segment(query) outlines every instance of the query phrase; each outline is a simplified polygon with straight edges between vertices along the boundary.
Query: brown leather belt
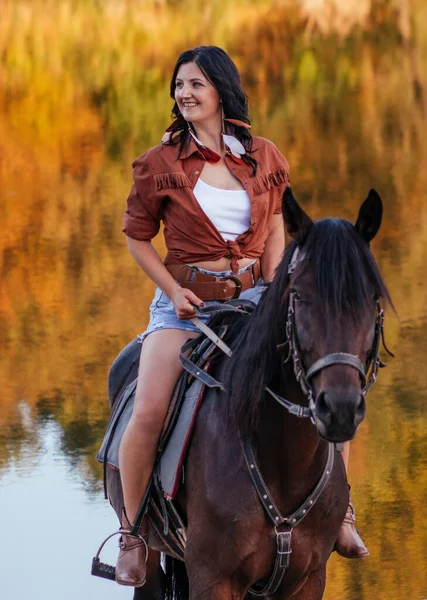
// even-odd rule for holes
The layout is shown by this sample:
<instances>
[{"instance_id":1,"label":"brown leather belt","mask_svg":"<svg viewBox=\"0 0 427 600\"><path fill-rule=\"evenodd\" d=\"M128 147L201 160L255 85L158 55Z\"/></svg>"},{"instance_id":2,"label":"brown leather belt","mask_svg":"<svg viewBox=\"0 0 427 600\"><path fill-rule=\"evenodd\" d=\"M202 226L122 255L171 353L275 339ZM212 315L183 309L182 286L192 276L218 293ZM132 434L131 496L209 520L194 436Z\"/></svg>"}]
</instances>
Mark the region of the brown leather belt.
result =
<instances>
[{"instance_id":1,"label":"brown leather belt","mask_svg":"<svg viewBox=\"0 0 427 600\"><path fill-rule=\"evenodd\" d=\"M260 261L258 259L253 265L244 272L237 275L232 274L225 277L213 276L202 273L195 268L187 265L165 265L170 274L178 281L183 288L189 289L202 300L228 300L238 298L242 292L254 286L260 277L261 273Z\"/></svg>"}]
</instances>

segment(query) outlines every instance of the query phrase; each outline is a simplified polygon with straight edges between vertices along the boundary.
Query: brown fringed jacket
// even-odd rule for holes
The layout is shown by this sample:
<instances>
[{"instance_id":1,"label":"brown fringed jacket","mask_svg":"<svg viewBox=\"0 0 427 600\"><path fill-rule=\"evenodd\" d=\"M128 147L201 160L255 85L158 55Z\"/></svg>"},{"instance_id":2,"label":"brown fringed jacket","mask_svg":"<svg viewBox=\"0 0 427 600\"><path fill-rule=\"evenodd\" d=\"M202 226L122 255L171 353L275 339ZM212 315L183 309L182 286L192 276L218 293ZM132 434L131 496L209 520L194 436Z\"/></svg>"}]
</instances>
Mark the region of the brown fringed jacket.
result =
<instances>
[{"instance_id":1,"label":"brown fringed jacket","mask_svg":"<svg viewBox=\"0 0 427 600\"><path fill-rule=\"evenodd\" d=\"M192 192L203 168L205 160L194 141L190 138L179 157L179 145L161 145L153 147L134 161L133 166L134 182L127 201L123 230L127 236L139 240L151 240L158 232L163 220L165 241L168 252L164 264L176 264L218 260L223 257L229 257L231 269L237 271L237 261L245 257L254 258L261 257L268 234L268 228L271 215L281 213L281 200L284 190L289 184L289 167L287 161L272 142L260 137L253 137L252 155L258 162L257 174L252 176L252 166L234 161L232 156L226 155L225 161L232 174L238 179L247 191L251 201L251 218L249 228L234 241L225 241L219 232L204 212Z\"/></svg>"}]
</instances>

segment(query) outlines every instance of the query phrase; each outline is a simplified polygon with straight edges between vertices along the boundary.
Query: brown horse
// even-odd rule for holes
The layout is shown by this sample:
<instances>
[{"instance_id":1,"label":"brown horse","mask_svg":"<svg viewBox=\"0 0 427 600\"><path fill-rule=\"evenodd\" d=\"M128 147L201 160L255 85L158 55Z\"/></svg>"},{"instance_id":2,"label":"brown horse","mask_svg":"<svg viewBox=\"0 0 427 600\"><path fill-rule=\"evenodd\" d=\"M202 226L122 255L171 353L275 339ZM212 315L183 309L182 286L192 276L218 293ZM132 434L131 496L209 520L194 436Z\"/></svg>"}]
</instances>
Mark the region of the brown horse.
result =
<instances>
[{"instance_id":1,"label":"brown horse","mask_svg":"<svg viewBox=\"0 0 427 600\"><path fill-rule=\"evenodd\" d=\"M364 371L370 363L376 370L377 356L379 300L392 304L368 245L379 229L382 215L382 201L373 189L361 207L356 224L339 219L310 220L288 189L283 196L283 215L288 232L294 239L287 249L272 281L252 316L238 318L226 339L233 351L232 356L216 361L212 375L224 382L226 391L209 390L200 411L185 466L185 482L177 498L177 505L186 524L185 568L175 582L175 596L214 600L243 599L257 582L269 580L276 560L277 538L274 526L257 493L242 449L244 444L251 447L264 480L278 510L285 515L291 514L309 498L324 472L331 444L352 439L365 415L366 380ZM334 462L322 493L292 533L288 567L274 596L281 599L320 600L324 592L327 560L331 553L348 504L348 485L341 455L334 449ZM165 583L157 551L150 553L147 585L135 591L134 599L163 598ZM312 419L299 418L285 409L283 396L305 409ZM161 550L153 535L152 546ZM110 488L118 485L117 476Z\"/></svg>"}]
</instances>

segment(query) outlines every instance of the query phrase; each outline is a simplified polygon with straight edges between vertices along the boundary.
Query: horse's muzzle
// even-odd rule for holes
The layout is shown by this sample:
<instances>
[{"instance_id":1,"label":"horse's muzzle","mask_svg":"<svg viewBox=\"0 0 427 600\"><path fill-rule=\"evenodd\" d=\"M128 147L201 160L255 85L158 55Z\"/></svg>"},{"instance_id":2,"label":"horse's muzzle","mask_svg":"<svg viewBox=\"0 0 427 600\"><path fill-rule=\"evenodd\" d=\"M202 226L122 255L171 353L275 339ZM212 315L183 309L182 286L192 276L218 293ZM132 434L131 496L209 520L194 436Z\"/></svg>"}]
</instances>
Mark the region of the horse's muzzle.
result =
<instances>
[{"instance_id":1,"label":"horse's muzzle","mask_svg":"<svg viewBox=\"0 0 427 600\"><path fill-rule=\"evenodd\" d=\"M360 424L365 417L366 409L366 404L365 399L360 389L354 386L344 387L332 387L321 390L316 396L314 415L317 429L321 437L331 442L342 442L351 440L355 435Z\"/></svg>"}]
</instances>

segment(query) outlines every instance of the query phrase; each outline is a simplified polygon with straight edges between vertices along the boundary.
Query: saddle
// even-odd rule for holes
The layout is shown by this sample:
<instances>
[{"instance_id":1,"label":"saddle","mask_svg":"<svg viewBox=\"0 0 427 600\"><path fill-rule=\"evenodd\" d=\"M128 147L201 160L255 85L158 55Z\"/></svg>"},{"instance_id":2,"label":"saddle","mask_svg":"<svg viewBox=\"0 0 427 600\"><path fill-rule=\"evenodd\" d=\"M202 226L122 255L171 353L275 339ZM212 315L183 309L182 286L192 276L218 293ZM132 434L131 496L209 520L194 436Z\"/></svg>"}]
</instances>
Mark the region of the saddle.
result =
<instances>
[{"instance_id":1,"label":"saddle","mask_svg":"<svg viewBox=\"0 0 427 600\"><path fill-rule=\"evenodd\" d=\"M145 495L135 520L135 525L148 513L152 526L171 556L183 560L184 556L186 526L173 502L183 480L184 464L199 410L202 404L206 388L222 388L222 384L211 376L209 371L216 358L224 353L219 350L233 320L249 315L256 307L251 301L233 300L225 304L211 305L204 310L212 314L207 324L209 337L204 333L193 339L188 340L181 350L180 358L184 371L175 387L161 436L154 468L150 483L150 493ZM110 418L102 444L96 458L104 466L104 493L120 516L122 498L109 482L114 481L115 486L120 485L118 456L121 440L133 410L141 345L135 340L120 353L111 368L109 378L109 395L112 406ZM92 569L93 574L114 580L114 568L99 562L100 547Z\"/></svg>"}]
</instances>

